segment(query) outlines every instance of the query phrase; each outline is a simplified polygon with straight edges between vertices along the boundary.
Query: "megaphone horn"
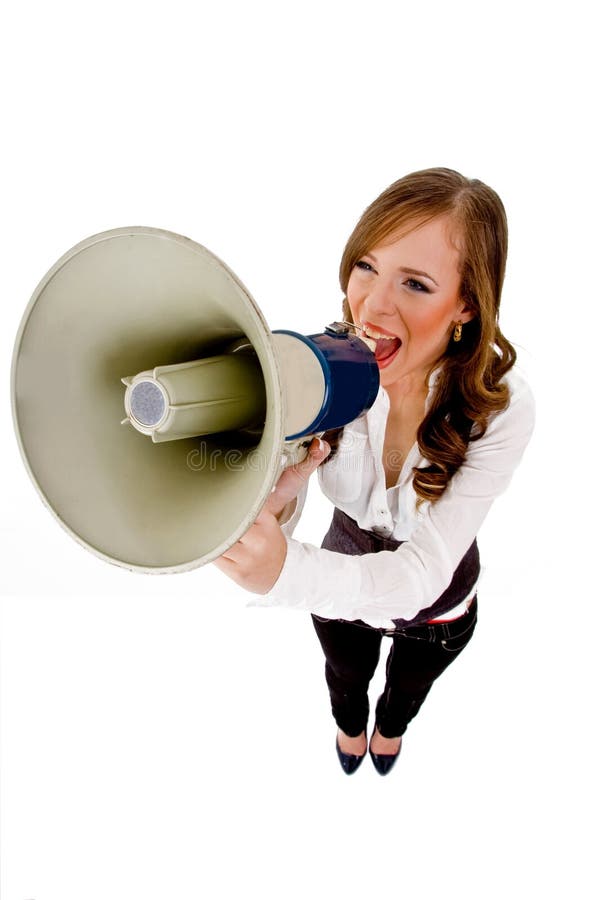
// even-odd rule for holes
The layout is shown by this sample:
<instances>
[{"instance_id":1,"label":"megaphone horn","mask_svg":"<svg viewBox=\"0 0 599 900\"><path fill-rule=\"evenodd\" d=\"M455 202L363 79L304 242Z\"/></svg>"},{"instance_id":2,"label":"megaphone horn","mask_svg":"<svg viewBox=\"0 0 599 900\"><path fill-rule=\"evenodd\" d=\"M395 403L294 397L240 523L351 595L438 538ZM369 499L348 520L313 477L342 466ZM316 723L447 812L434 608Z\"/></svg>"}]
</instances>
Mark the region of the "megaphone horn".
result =
<instances>
[{"instance_id":1,"label":"megaphone horn","mask_svg":"<svg viewBox=\"0 0 599 900\"><path fill-rule=\"evenodd\" d=\"M205 248L187 238L161 229L137 227L112 230L88 238L66 253L40 282L27 308L16 339L12 372L12 399L15 430L25 464L45 503L74 539L108 562L142 572L174 572L192 569L218 557L245 533L257 516L284 467L301 458L312 436L354 420L373 404L379 385L378 367L370 348L346 323L334 323L319 334L307 336L285 330L271 332L253 298L229 268Z\"/></svg>"}]
</instances>

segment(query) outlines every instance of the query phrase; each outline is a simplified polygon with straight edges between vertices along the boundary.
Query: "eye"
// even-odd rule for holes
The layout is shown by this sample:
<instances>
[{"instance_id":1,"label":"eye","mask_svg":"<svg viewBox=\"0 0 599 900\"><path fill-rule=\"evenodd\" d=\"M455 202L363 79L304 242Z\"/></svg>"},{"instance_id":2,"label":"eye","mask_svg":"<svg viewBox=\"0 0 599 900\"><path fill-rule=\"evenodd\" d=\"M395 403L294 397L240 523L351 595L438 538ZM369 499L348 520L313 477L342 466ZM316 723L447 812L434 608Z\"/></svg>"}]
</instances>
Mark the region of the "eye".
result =
<instances>
[{"instance_id":1,"label":"eye","mask_svg":"<svg viewBox=\"0 0 599 900\"><path fill-rule=\"evenodd\" d=\"M355 267L361 269L365 271L374 271L374 270L371 264L364 260L359 260L355 263Z\"/></svg>"},{"instance_id":2,"label":"eye","mask_svg":"<svg viewBox=\"0 0 599 900\"><path fill-rule=\"evenodd\" d=\"M416 279L410 278L405 283L410 289L416 292L423 292L428 293L430 292L428 287Z\"/></svg>"}]
</instances>

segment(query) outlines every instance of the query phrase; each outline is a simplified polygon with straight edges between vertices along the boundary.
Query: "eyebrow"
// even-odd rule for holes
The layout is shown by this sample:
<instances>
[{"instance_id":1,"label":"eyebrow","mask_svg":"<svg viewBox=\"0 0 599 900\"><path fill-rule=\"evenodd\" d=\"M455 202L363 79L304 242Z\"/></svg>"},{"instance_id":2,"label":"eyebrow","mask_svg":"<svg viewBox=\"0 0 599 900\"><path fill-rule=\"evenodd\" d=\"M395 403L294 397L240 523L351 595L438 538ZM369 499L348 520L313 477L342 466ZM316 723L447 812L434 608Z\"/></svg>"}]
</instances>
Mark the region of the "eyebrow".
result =
<instances>
[{"instance_id":1,"label":"eyebrow","mask_svg":"<svg viewBox=\"0 0 599 900\"><path fill-rule=\"evenodd\" d=\"M423 271L407 267L400 267L400 271L405 273L419 276L424 277L428 279L433 282L437 287L438 285L434 278L427 273Z\"/></svg>"},{"instance_id":2,"label":"eyebrow","mask_svg":"<svg viewBox=\"0 0 599 900\"><path fill-rule=\"evenodd\" d=\"M414 275L424 277L428 279L432 282L438 287L438 283L427 272L409 267L401 266L398 270L406 274ZM371 252L364 255L371 257L376 264L378 264L376 259Z\"/></svg>"}]
</instances>

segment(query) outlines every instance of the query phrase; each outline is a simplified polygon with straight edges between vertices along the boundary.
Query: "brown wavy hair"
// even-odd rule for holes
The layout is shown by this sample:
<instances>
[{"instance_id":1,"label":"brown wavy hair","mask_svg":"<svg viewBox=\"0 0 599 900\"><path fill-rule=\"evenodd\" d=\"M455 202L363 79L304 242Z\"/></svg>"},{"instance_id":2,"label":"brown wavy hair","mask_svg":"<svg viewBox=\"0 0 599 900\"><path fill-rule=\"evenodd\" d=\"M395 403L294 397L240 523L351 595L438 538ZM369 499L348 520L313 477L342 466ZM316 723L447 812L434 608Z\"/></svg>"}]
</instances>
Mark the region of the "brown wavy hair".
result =
<instances>
[{"instance_id":1,"label":"brown wavy hair","mask_svg":"<svg viewBox=\"0 0 599 900\"><path fill-rule=\"evenodd\" d=\"M507 255L508 235L505 209L498 195L481 181L467 178L449 168L431 168L409 174L386 189L364 212L347 242L340 265L340 284L345 296L350 275L355 265L363 255L396 233L405 233L441 215L449 217L452 238L460 254L460 296L473 314L472 320L464 324L460 342L449 341L430 407L416 434L420 451L430 465L412 470L418 503L439 499L453 475L463 463L469 441L476 440L484 435L490 415L505 408L509 401L508 386L501 380L516 361L516 350L500 331L498 316ZM325 435L333 450L329 458L333 457L342 432L340 428ZM343 318L352 322L347 297L343 300Z\"/></svg>"}]
</instances>

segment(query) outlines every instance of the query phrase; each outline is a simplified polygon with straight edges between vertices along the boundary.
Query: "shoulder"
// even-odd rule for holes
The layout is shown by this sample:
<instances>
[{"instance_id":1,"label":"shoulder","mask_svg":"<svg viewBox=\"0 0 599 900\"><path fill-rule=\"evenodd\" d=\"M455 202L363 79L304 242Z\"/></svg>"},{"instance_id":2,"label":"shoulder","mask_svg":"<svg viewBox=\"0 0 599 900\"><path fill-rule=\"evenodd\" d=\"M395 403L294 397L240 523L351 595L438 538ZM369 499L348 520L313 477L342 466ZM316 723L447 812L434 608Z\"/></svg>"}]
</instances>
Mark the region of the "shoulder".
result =
<instances>
[{"instance_id":1,"label":"shoulder","mask_svg":"<svg viewBox=\"0 0 599 900\"><path fill-rule=\"evenodd\" d=\"M467 501L491 501L505 490L529 443L534 429L535 411L533 394L526 379L520 371L512 369L502 380L509 388L509 401L504 409L491 415L484 433L479 437L473 436L469 442L463 462L453 476L445 492L435 506L442 507L459 499L460 503ZM464 507L460 507L462 516Z\"/></svg>"},{"instance_id":2,"label":"shoulder","mask_svg":"<svg viewBox=\"0 0 599 900\"><path fill-rule=\"evenodd\" d=\"M502 379L502 383L507 384L512 399L518 399L522 398L534 405L533 393L529 384L524 375L518 367L514 366Z\"/></svg>"},{"instance_id":3,"label":"shoulder","mask_svg":"<svg viewBox=\"0 0 599 900\"><path fill-rule=\"evenodd\" d=\"M486 429L482 437L471 440L466 454L467 460L495 467L510 469L518 463L533 433L535 421L535 405L533 393L524 375L518 369L512 368L501 381L507 385L509 392L509 401L504 409L491 415Z\"/></svg>"},{"instance_id":4,"label":"shoulder","mask_svg":"<svg viewBox=\"0 0 599 900\"><path fill-rule=\"evenodd\" d=\"M514 427L524 431L532 431L535 419L535 402L533 393L529 384L524 375L517 367L513 367L504 377L501 381L508 387L510 399L506 408L492 417L490 421L490 426L495 423L510 423Z\"/></svg>"}]
</instances>

